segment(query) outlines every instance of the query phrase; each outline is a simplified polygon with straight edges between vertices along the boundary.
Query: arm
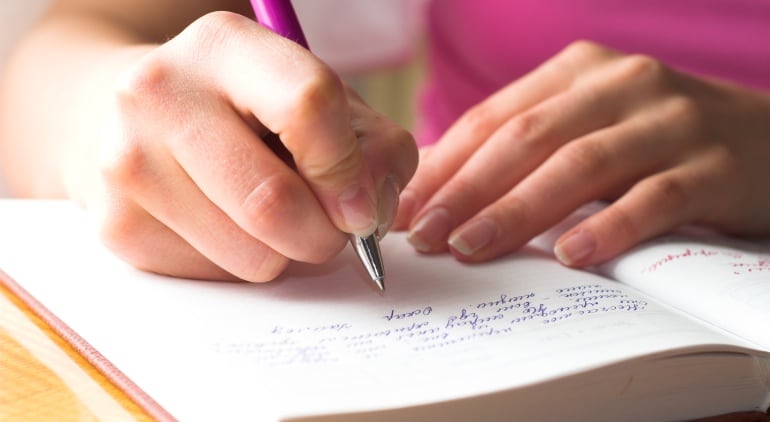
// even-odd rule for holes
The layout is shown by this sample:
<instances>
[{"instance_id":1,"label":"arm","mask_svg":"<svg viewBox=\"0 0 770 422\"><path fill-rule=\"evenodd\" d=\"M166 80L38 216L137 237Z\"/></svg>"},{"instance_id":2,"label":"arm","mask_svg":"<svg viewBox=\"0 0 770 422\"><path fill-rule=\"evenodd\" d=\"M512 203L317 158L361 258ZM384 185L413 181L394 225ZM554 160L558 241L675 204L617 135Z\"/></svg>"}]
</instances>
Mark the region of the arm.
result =
<instances>
[{"instance_id":1,"label":"arm","mask_svg":"<svg viewBox=\"0 0 770 422\"><path fill-rule=\"evenodd\" d=\"M82 161L97 153L102 124L113 100L108 94L113 90L116 76L149 50L178 33L186 26L205 13L213 11L218 2L197 0L188 2L142 0L105 2L85 0L64 0L56 2L19 45L6 70L3 86L0 146L3 152L0 156L15 191L22 196L51 196L84 195L73 186L84 178L96 180L93 176L77 175L79 169L93 167ZM248 3L235 1L219 2L234 11L248 12ZM63 154L75 156L75 160L60 160Z\"/></svg>"},{"instance_id":2,"label":"arm","mask_svg":"<svg viewBox=\"0 0 770 422\"><path fill-rule=\"evenodd\" d=\"M247 2L131 1L60 0L22 43L6 75L3 111L2 156L14 188L23 195L71 197L83 203L97 219L104 242L120 256L140 268L184 277L229 278L263 281L277 277L290 259L320 263L337 253L347 243L342 232L368 234L375 230L377 218L386 224L395 212L377 204L397 205L385 199L409 180L417 161L411 136L369 109L324 63L302 48L270 32L244 16ZM278 133L281 145L293 155L296 172L269 148L268 132ZM215 6L225 6L238 13L210 12Z\"/></svg>"}]
</instances>

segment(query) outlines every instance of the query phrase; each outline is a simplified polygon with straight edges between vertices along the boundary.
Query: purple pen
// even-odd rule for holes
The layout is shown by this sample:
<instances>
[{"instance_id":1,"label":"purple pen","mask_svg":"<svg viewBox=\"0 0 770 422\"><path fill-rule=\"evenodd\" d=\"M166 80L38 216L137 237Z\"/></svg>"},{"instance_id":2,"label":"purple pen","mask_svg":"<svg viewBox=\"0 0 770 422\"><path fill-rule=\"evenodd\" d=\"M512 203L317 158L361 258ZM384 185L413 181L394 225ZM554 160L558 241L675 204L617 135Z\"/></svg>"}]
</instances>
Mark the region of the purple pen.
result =
<instances>
[{"instance_id":1,"label":"purple pen","mask_svg":"<svg viewBox=\"0 0 770 422\"><path fill-rule=\"evenodd\" d=\"M310 49L290 0L251 0L252 7L258 21L264 26L271 29L276 33L294 41L304 47Z\"/></svg>"},{"instance_id":2,"label":"purple pen","mask_svg":"<svg viewBox=\"0 0 770 422\"><path fill-rule=\"evenodd\" d=\"M304 47L310 49L290 0L251 0L251 4L258 22L278 34L295 42ZM381 291L384 291L384 268L382 262L381 254L376 233L366 237L350 235L350 241L370 277Z\"/></svg>"}]
</instances>

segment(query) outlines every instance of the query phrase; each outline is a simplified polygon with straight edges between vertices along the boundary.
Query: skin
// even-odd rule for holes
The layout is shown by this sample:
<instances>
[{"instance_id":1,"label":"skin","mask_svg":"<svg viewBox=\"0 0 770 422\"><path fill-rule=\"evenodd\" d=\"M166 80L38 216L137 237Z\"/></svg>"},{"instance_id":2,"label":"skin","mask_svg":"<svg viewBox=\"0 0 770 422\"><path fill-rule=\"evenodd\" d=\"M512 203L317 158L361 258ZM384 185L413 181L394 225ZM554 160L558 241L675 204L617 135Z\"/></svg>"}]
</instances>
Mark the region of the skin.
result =
<instances>
[{"instance_id":1,"label":"skin","mask_svg":"<svg viewBox=\"0 0 770 422\"><path fill-rule=\"evenodd\" d=\"M409 134L372 110L315 56L250 22L247 2L187 0L60 0L23 41L5 73L0 118L0 159L17 194L32 197L71 197L83 203L95 218L103 239L116 254L139 268L175 276L263 281L275 278L290 260L322 262L340 250L346 242L343 232L369 234L375 229L410 228L410 241L422 252L452 251L462 261L484 261L509 253L586 202L596 199L617 199L609 207L566 233L557 243L557 257L570 266L585 266L611 258L634 244L684 223L700 223L735 234L768 235L770 224L770 99L767 94L674 71L650 57L624 55L591 43L577 42L529 75L509 85L463 115L436 146L423 152L424 163L399 199L417 164L416 150ZM742 413L707 420L768 420L765 415Z\"/></svg>"},{"instance_id":2,"label":"skin","mask_svg":"<svg viewBox=\"0 0 770 422\"><path fill-rule=\"evenodd\" d=\"M366 236L378 228L385 233L396 215L398 194L411 177L417 164L417 150L409 133L370 109L329 67L306 50L258 25L249 16L248 2L60 0L26 38L8 67L3 92L2 155L13 189L24 197L71 197L83 203L96 220L103 242L119 256L140 269L176 276L211 279L266 281L276 278L291 260L318 263L328 260L347 244L347 232Z\"/></svg>"},{"instance_id":3,"label":"skin","mask_svg":"<svg viewBox=\"0 0 770 422\"><path fill-rule=\"evenodd\" d=\"M231 274L247 280L273 279L290 259L320 263L344 246L342 231L366 234L375 229L375 208L384 232L391 224L399 194L416 165L410 136L369 109L324 65L307 52L235 14L209 13L216 5L200 1L176 9L174 2L121 2L105 4L92 0L61 0L21 47L7 77L3 155L17 190L26 195L66 195L83 201L99 219L106 244L134 265L162 273L212 278ZM420 252L451 252L462 261L484 261L511 253L585 203L599 199L612 200L610 206L565 233L556 243L555 254L567 266L582 267L604 262L640 242L684 224L695 223L736 235L767 236L770 231L770 167L770 96L763 92L679 72L650 57L624 54L582 40L571 45L530 74L508 85L465 113L434 147L424 151L418 173L402 194L394 227L409 230L409 239ZM267 130L275 132L294 157L299 177L265 148ZM243 1L220 5L247 15ZM36 124L40 115L50 116L45 125ZM312 143L303 141L307 133L317 134ZM178 31L179 35L164 44L157 43Z\"/></svg>"},{"instance_id":4,"label":"skin","mask_svg":"<svg viewBox=\"0 0 770 422\"><path fill-rule=\"evenodd\" d=\"M464 262L486 261L512 252L589 201L612 200L608 207L565 232L556 243L555 254L566 266L581 267L601 263L645 240L684 224L696 223L735 235L768 236L770 230L770 95L717 80L710 80L677 71L650 57L623 54L590 42L576 42L528 75L507 85L463 115L431 149L422 153L420 168L402 196L396 227L409 230L409 240L422 253L450 252Z\"/></svg>"}]
</instances>

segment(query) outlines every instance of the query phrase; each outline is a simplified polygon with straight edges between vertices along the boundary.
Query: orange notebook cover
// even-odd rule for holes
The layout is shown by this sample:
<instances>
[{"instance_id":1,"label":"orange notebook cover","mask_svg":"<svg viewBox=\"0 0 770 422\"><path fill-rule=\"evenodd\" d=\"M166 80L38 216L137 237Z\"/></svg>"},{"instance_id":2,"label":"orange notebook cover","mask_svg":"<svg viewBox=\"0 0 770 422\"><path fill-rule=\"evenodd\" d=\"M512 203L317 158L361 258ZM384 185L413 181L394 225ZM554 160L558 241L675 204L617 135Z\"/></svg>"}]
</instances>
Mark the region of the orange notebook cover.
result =
<instances>
[{"instance_id":1,"label":"orange notebook cover","mask_svg":"<svg viewBox=\"0 0 770 422\"><path fill-rule=\"evenodd\" d=\"M8 276L0 270L0 419L5 421L66 420L175 420L169 414L68 326L49 311Z\"/></svg>"}]
</instances>

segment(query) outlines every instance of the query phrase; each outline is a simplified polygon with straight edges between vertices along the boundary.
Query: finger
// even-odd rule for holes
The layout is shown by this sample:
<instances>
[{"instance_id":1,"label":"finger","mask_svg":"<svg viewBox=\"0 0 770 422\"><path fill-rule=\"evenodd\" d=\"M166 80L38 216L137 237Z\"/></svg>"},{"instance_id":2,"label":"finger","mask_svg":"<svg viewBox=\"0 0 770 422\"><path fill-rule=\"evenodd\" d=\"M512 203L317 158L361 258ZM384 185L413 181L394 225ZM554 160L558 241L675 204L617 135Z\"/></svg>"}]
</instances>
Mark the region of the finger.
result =
<instances>
[{"instance_id":1,"label":"finger","mask_svg":"<svg viewBox=\"0 0 770 422\"><path fill-rule=\"evenodd\" d=\"M574 267L582 267L597 264L612 258L643 241L664 233L682 224L692 221L698 217L698 204L704 203L694 198L705 198L704 192L712 182L707 168L698 168L694 166L681 166L645 179L637 184L625 195L608 207L587 219L563 235L558 239L554 249L555 255L563 264Z\"/></svg>"},{"instance_id":2,"label":"finger","mask_svg":"<svg viewBox=\"0 0 770 422\"><path fill-rule=\"evenodd\" d=\"M371 170L379 193L378 224L377 234L382 237L388 232L395 218L399 203L399 194L413 175L417 165L418 156L417 147L411 134L390 120L374 112L355 95L351 103L353 113L352 126L360 143L363 154Z\"/></svg>"},{"instance_id":3,"label":"finger","mask_svg":"<svg viewBox=\"0 0 770 422\"><path fill-rule=\"evenodd\" d=\"M173 155L189 176L210 200L247 233L281 254L294 260L317 263L327 260L341 249L345 242L345 237L331 222L313 193L301 178L246 126L242 124L238 116L227 110L217 110L216 104L212 104L212 110L206 110L196 117L196 124L204 128L191 133L181 133L180 137L171 142ZM205 130L209 127L217 130Z\"/></svg>"},{"instance_id":4,"label":"finger","mask_svg":"<svg viewBox=\"0 0 770 422\"><path fill-rule=\"evenodd\" d=\"M107 183L135 199L136 203L164 225L176 233L200 253L220 267L239 278L250 281L266 281L275 278L286 266L287 258L269 247L243 230L204 194L172 157L162 149L154 151L150 154L136 142L125 142L107 157L104 172Z\"/></svg>"},{"instance_id":5,"label":"finger","mask_svg":"<svg viewBox=\"0 0 770 422\"><path fill-rule=\"evenodd\" d=\"M344 237L329 219L314 194L299 175L254 134L254 129L259 127L253 122L245 122L223 99L204 93L187 90L189 75L177 67L168 66L158 55L148 58L130 75L126 77L120 89L121 106L128 115L144 116L149 110L185 110L183 117L169 112L165 119L149 117L134 119L141 124L124 130L138 139L127 142L124 151L118 147L115 157L118 174L118 183L133 183L132 177L140 178L152 166L176 164L153 162L151 149L166 145L167 150L153 152L172 156L184 169L174 173L161 175L168 179L167 183L182 183L191 178L205 197L254 239L259 239L284 256L306 262L322 262L341 249L345 242ZM175 194L201 195L196 188ZM145 139L152 139L156 144L141 146ZM195 81L192 86L205 86L205 81ZM169 133L168 124L178 130ZM154 204L142 202L149 210ZM144 182L152 184L156 181L149 178ZM149 201L162 199L155 195Z\"/></svg>"},{"instance_id":6,"label":"finger","mask_svg":"<svg viewBox=\"0 0 770 422\"><path fill-rule=\"evenodd\" d=\"M493 258L517 249L535 236L560 221L580 206L616 190L618 186L626 186L651 174L666 169L679 155L680 145L671 141L680 129L670 125L661 125L653 119L640 117L593 133L569 143L559 150L536 170L500 199L477 214L455 230L450 236L449 242L453 253L463 260L481 261ZM629 163L628 157L635 157Z\"/></svg>"},{"instance_id":7,"label":"finger","mask_svg":"<svg viewBox=\"0 0 770 422\"><path fill-rule=\"evenodd\" d=\"M139 269L164 275L195 279L220 280L239 280L235 276L227 272L202 255L187 242L163 224L132 202L124 199L118 200L112 199L99 218L99 234L103 244L120 258Z\"/></svg>"},{"instance_id":8,"label":"finger","mask_svg":"<svg viewBox=\"0 0 770 422\"><path fill-rule=\"evenodd\" d=\"M590 42L576 42L532 72L497 92L465 113L449 129L432 150L430 157L422 161L413 180L406 189L401 198L406 205L402 208L402 215L399 219L411 219L437 190L458 171L473 153L496 132L498 128L511 119L549 98L567 90L581 74L592 68L600 66L618 54Z\"/></svg>"},{"instance_id":9,"label":"finger","mask_svg":"<svg viewBox=\"0 0 770 422\"><path fill-rule=\"evenodd\" d=\"M403 230L407 229L416 211L415 208L417 205L415 199L409 190L403 190L399 197L398 208L396 216L392 226L393 229L398 230ZM419 167L419 163L423 163L427 158L435 145L426 145L428 146L423 146L418 149L418 169Z\"/></svg>"},{"instance_id":10,"label":"finger","mask_svg":"<svg viewBox=\"0 0 770 422\"><path fill-rule=\"evenodd\" d=\"M622 108L618 107L631 89L607 89L604 85L609 82L604 78L600 78L601 84L588 83L556 95L521 113L503 124L456 173L435 193L414 218L409 237L410 242L421 252L439 252L447 249L446 242L450 232L457 226L503 195L541 164L555 151L567 142L615 123L622 112Z\"/></svg>"},{"instance_id":11,"label":"finger","mask_svg":"<svg viewBox=\"0 0 770 422\"><path fill-rule=\"evenodd\" d=\"M355 136L350 126L350 112L342 82L336 74L308 51L251 21L239 15L216 12L201 19L191 27L189 36L183 33L179 42L190 42L191 48L206 48L205 52L196 52L198 71L205 75L214 75L223 95L242 113L254 115L270 130L278 135L283 143L292 154L298 171L309 185L336 226L345 231L360 234L370 234L376 227L376 195L374 182L363 158ZM271 70L266 72L266 62Z\"/></svg>"}]
</instances>

